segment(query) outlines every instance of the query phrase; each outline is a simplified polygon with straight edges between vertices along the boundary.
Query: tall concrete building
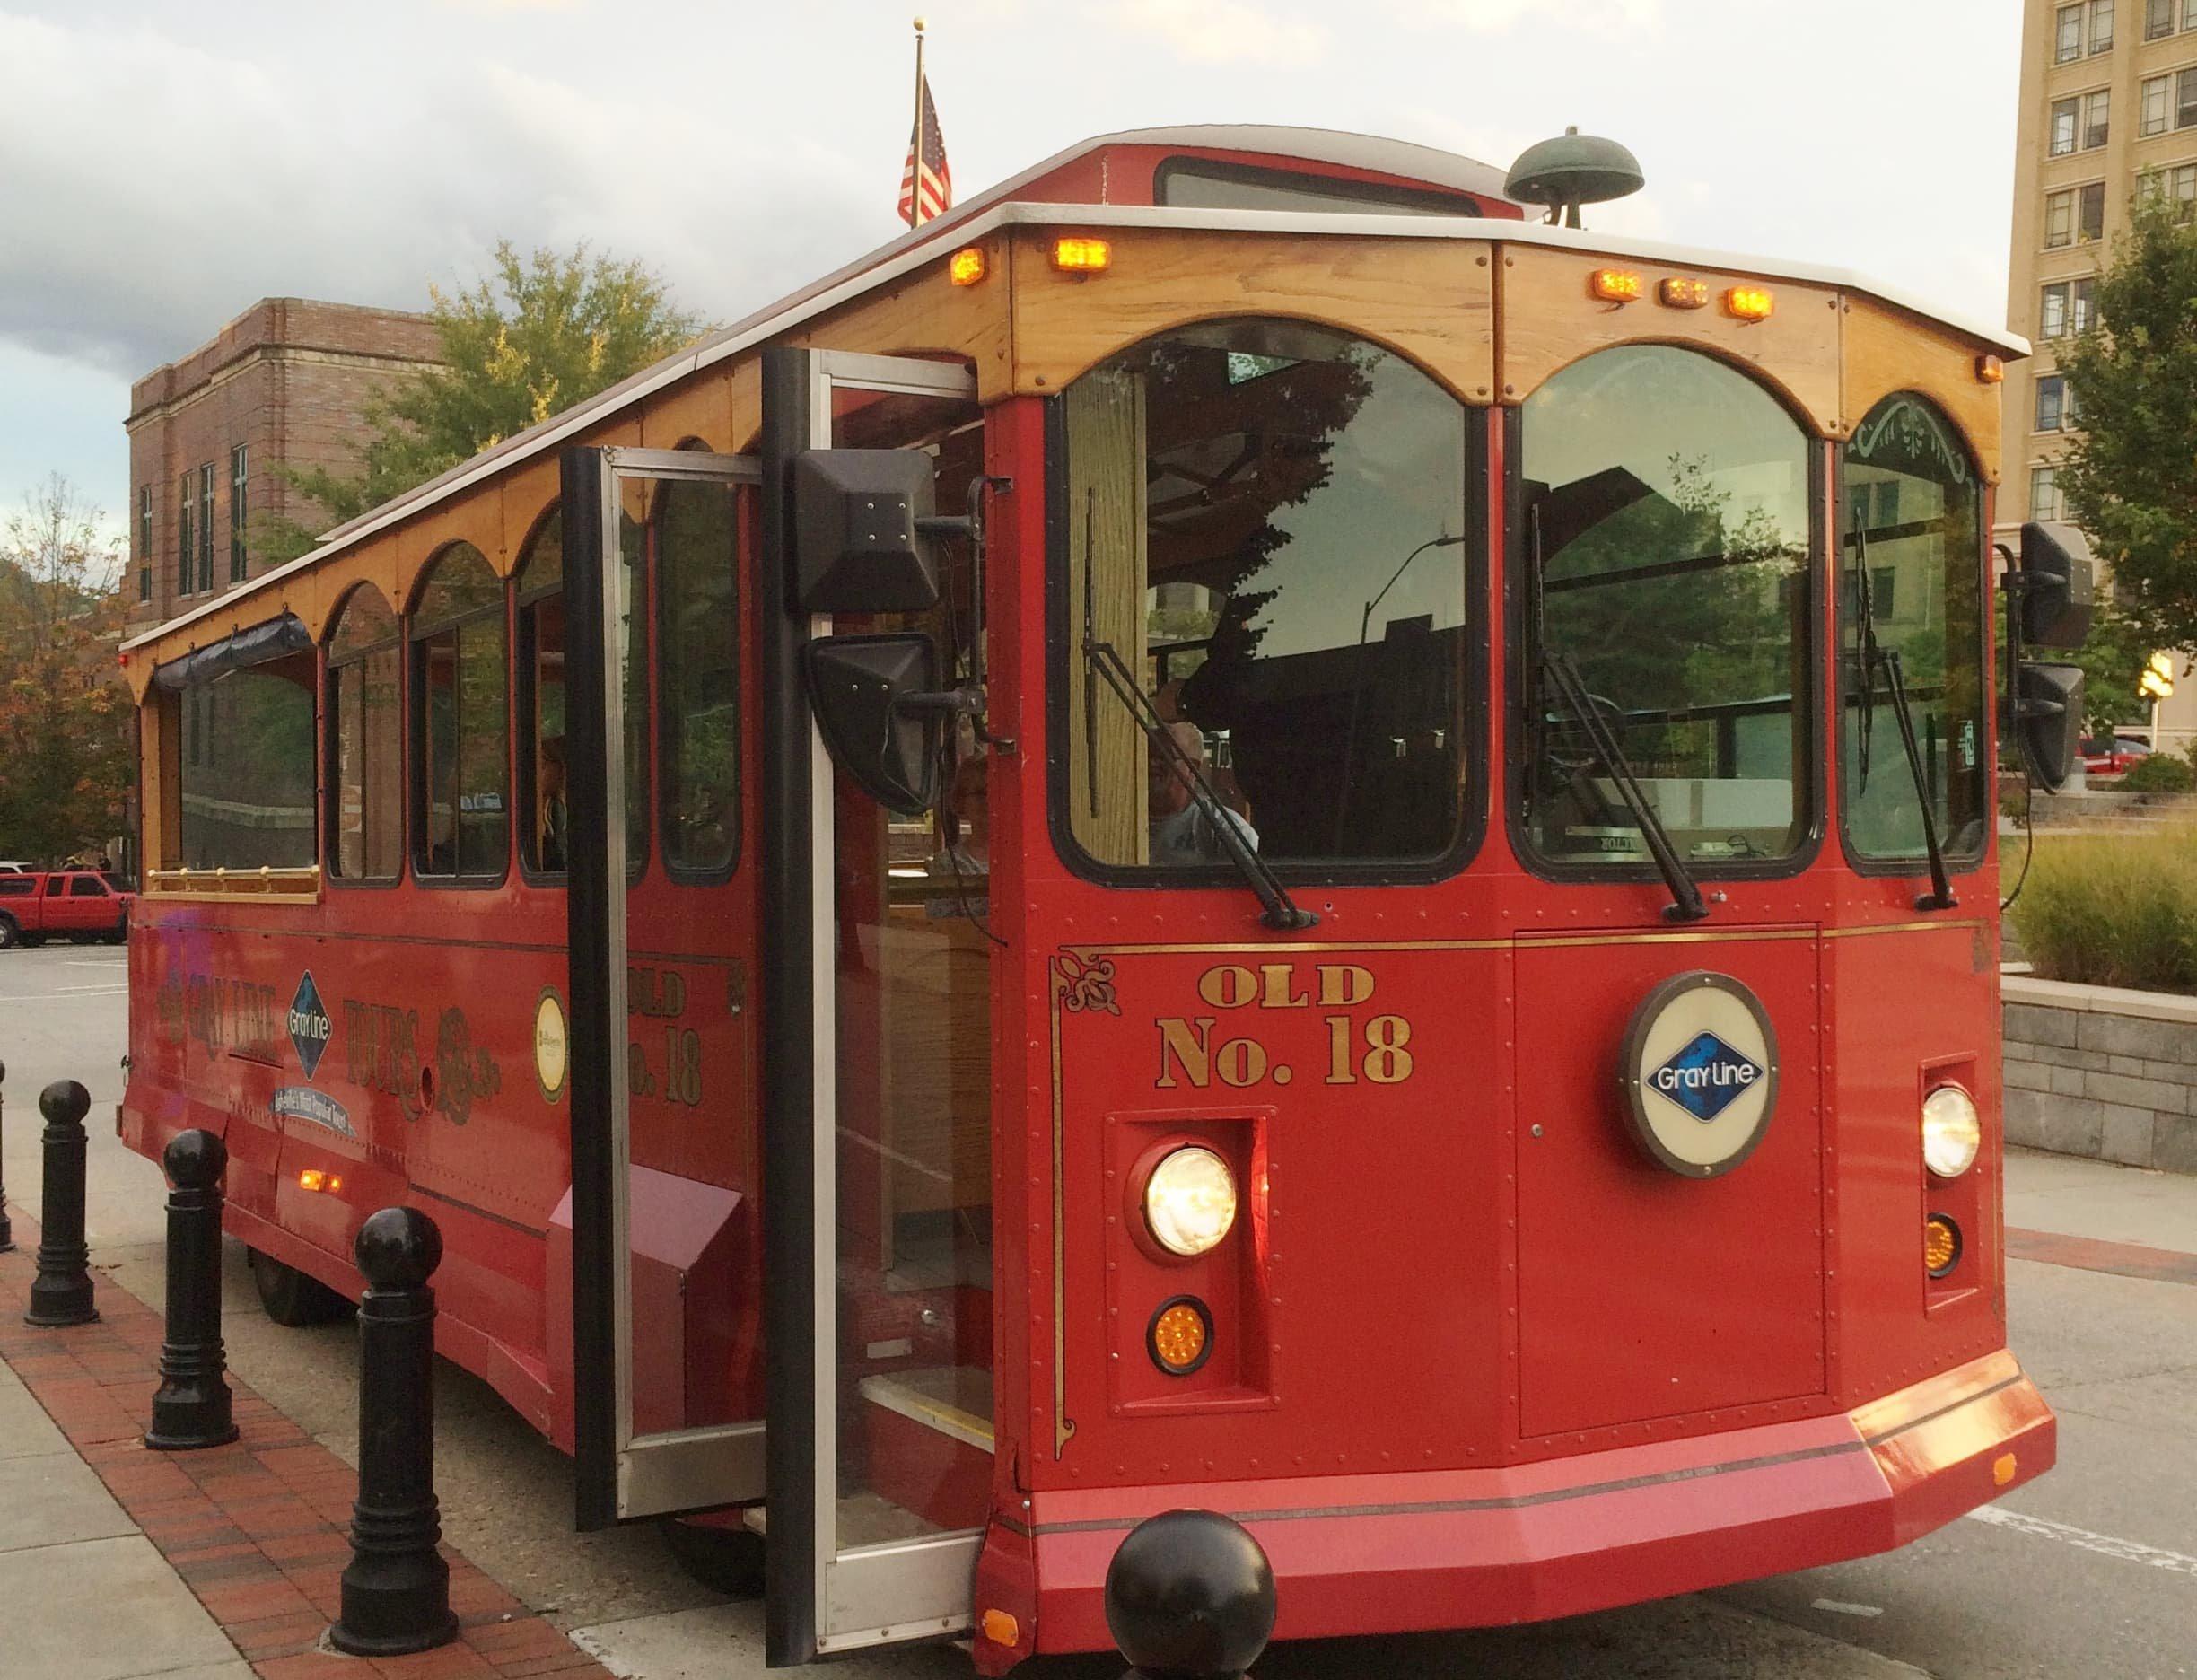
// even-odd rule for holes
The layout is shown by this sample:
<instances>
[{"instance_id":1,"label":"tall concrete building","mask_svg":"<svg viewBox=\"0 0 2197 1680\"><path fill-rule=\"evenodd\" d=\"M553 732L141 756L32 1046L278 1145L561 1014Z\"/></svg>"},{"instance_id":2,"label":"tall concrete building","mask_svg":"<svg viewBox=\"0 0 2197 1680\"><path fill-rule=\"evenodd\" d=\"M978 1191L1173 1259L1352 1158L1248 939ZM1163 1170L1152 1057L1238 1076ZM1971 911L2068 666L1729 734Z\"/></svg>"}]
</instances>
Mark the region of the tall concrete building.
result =
<instances>
[{"instance_id":1,"label":"tall concrete building","mask_svg":"<svg viewBox=\"0 0 2197 1680\"><path fill-rule=\"evenodd\" d=\"M2009 269L2009 327L2032 339L2036 354L2009 371L2003 395L2004 477L1996 503L2002 541L2027 518L2062 518L2056 466L2079 421L2054 356L2057 345L2094 320L2096 279L2140 190L2197 203L2197 0L2025 0L2016 180ZM2197 736L2197 678L2185 677L2159 711L2158 724L2164 743L2182 747Z\"/></svg>"},{"instance_id":2,"label":"tall concrete building","mask_svg":"<svg viewBox=\"0 0 2197 1680\"><path fill-rule=\"evenodd\" d=\"M353 471L363 408L389 383L439 362L439 337L432 319L423 315L298 299L262 299L226 325L212 340L134 383L129 412L131 561L127 590L132 634L232 588L264 567L248 553L243 536L249 519L265 512L311 524L319 514L277 469L284 466Z\"/></svg>"}]
</instances>

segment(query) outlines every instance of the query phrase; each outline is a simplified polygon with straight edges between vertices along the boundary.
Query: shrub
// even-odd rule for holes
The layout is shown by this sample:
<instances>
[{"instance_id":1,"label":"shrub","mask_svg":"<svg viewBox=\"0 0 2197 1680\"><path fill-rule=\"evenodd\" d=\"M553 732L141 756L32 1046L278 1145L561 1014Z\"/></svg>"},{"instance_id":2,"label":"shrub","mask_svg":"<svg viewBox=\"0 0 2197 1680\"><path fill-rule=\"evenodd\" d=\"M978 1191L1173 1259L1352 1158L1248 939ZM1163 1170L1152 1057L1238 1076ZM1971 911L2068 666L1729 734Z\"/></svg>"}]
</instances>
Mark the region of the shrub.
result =
<instances>
[{"instance_id":1,"label":"shrub","mask_svg":"<svg viewBox=\"0 0 2197 1680\"><path fill-rule=\"evenodd\" d=\"M2120 791L2130 792L2175 793L2189 792L2197 785L2197 773L2186 758L2160 751L2136 761L2116 784Z\"/></svg>"},{"instance_id":2,"label":"shrub","mask_svg":"<svg viewBox=\"0 0 2197 1680\"><path fill-rule=\"evenodd\" d=\"M2026 884L2009 913L2023 949L2044 978L2130 988L2197 994L2197 828L2178 824L2147 832L2046 835L2037 841Z\"/></svg>"}]
</instances>

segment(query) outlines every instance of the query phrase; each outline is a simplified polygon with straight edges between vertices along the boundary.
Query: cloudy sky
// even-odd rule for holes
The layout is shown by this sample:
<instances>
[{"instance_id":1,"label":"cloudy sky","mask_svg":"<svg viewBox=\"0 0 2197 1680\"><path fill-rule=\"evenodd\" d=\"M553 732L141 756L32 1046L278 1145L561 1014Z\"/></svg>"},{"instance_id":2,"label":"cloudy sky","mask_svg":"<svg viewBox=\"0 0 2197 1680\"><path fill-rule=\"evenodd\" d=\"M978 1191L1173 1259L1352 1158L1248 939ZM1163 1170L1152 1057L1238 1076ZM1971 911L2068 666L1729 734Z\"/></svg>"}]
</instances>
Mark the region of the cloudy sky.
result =
<instances>
[{"instance_id":1,"label":"cloudy sky","mask_svg":"<svg viewBox=\"0 0 2197 1680\"><path fill-rule=\"evenodd\" d=\"M910 111L910 0L0 0L0 514L58 469L117 517L128 498L125 418L129 381L200 343L256 298L288 294L419 309L429 283L467 284L497 238L563 247L583 239L654 265L689 307L729 319L889 238ZM1506 164L1524 144L1572 124L1624 139L1641 158L1649 189L1591 223L1675 241L1843 264L1981 319L2003 319L2019 0L928 0L930 70L957 185L965 196L1088 134L1170 122L1268 121L1390 134Z\"/></svg>"}]
</instances>

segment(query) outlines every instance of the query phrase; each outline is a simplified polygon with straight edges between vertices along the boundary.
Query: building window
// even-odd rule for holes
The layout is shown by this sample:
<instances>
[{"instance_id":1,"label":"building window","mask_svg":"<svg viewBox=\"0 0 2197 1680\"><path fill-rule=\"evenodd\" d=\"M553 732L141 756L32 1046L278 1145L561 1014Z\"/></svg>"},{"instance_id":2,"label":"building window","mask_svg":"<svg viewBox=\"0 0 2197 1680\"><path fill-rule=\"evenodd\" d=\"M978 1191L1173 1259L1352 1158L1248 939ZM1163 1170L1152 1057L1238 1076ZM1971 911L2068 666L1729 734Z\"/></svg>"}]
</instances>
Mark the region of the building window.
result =
<instances>
[{"instance_id":1,"label":"building window","mask_svg":"<svg viewBox=\"0 0 2197 1680\"><path fill-rule=\"evenodd\" d=\"M2070 320L2070 330L2077 335L2088 331L2095 322L2095 310L2096 277L2085 276L2071 282ZM2197 188L2197 168L2191 171L2193 188Z\"/></svg>"},{"instance_id":2,"label":"building window","mask_svg":"<svg viewBox=\"0 0 2197 1680\"><path fill-rule=\"evenodd\" d=\"M195 591L194 484L195 474L188 470L181 475L179 505L178 530L179 534L177 590L178 596L188 596Z\"/></svg>"},{"instance_id":3,"label":"building window","mask_svg":"<svg viewBox=\"0 0 2197 1680\"><path fill-rule=\"evenodd\" d=\"M2045 201L2044 243L2048 249L2063 247L2072 243L2076 195L2071 190L2048 194Z\"/></svg>"},{"instance_id":4,"label":"building window","mask_svg":"<svg viewBox=\"0 0 2197 1680\"><path fill-rule=\"evenodd\" d=\"M2172 76L2164 74L2146 79L2140 83L2140 136L2149 136L2165 132L2169 127L2172 108Z\"/></svg>"},{"instance_id":5,"label":"building window","mask_svg":"<svg viewBox=\"0 0 2197 1680\"><path fill-rule=\"evenodd\" d=\"M2080 4L2060 6L2056 15L2055 47L2054 63L2063 64L2074 61L2082 56L2083 31L2083 7Z\"/></svg>"},{"instance_id":6,"label":"building window","mask_svg":"<svg viewBox=\"0 0 2197 1680\"><path fill-rule=\"evenodd\" d=\"M2197 0L2184 0L2181 28L2184 31L2197 29Z\"/></svg>"},{"instance_id":7,"label":"building window","mask_svg":"<svg viewBox=\"0 0 2197 1680\"><path fill-rule=\"evenodd\" d=\"M2068 330L2067 315L2070 294L2070 282L2060 282L2044 286L2041 291L2037 333L2039 339L2054 339L2065 336Z\"/></svg>"},{"instance_id":8,"label":"building window","mask_svg":"<svg viewBox=\"0 0 2197 1680\"><path fill-rule=\"evenodd\" d=\"M147 484L140 486L138 503L138 599L142 602L152 600L154 535L152 486Z\"/></svg>"},{"instance_id":9,"label":"building window","mask_svg":"<svg viewBox=\"0 0 2197 1680\"><path fill-rule=\"evenodd\" d=\"M2040 432L2056 432L2067 429L2074 420L2073 403L2064 377L2058 374L2040 375L2036 380L2034 430Z\"/></svg>"},{"instance_id":10,"label":"building window","mask_svg":"<svg viewBox=\"0 0 2197 1680\"><path fill-rule=\"evenodd\" d=\"M199 556L197 587L201 591L210 591L214 586L213 556L214 552L214 468L213 462L206 462L199 468Z\"/></svg>"},{"instance_id":11,"label":"building window","mask_svg":"<svg viewBox=\"0 0 2197 1680\"><path fill-rule=\"evenodd\" d=\"M2176 77L2175 127L2180 128L2197 126L2197 66L2178 72Z\"/></svg>"},{"instance_id":12,"label":"building window","mask_svg":"<svg viewBox=\"0 0 2197 1680\"><path fill-rule=\"evenodd\" d=\"M245 533L248 511L248 456L246 444L233 446L231 453L230 515L230 582L245 581L248 573L248 557L245 540Z\"/></svg>"},{"instance_id":13,"label":"building window","mask_svg":"<svg viewBox=\"0 0 2197 1680\"><path fill-rule=\"evenodd\" d=\"M2093 56L2110 52L2114 43L2114 0L2089 0L2088 24L2089 51Z\"/></svg>"},{"instance_id":14,"label":"building window","mask_svg":"<svg viewBox=\"0 0 2197 1680\"><path fill-rule=\"evenodd\" d=\"M328 790L328 866L334 877L352 880L394 880L400 871L402 853L400 651L398 619L373 582L356 585L341 608L328 648L326 694L330 769Z\"/></svg>"},{"instance_id":15,"label":"building window","mask_svg":"<svg viewBox=\"0 0 2197 1680\"><path fill-rule=\"evenodd\" d=\"M2139 196L2146 199L2169 198L2179 204L2185 217L2191 214L2192 206L2197 204L2197 162L2149 171L2140 178L2138 185Z\"/></svg>"},{"instance_id":16,"label":"building window","mask_svg":"<svg viewBox=\"0 0 2197 1680\"><path fill-rule=\"evenodd\" d=\"M2100 148L2108 144L2110 122L2110 90L2098 90L2083 96L2082 147L2086 150Z\"/></svg>"},{"instance_id":17,"label":"building window","mask_svg":"<svg viewBox=\"0 0 2197 1680\"><path fill-rule=\"evenodd\" d=\"M2148 0L2145 35L2147 40L2158 39L2171 34L2175 28L2175 0Z\"/></svg>"},{"instance_id":18,"label":"building window","mask_svg":"<svg viewBox=\"0 0 2197 1680\"><path fill-rule=\"evenodd\" d=\"M2033 468L2030 477L2029 515L2033 520L2054 521L2061 519L2063 509L2056 481L2056 466L2041 465Z\"/></svg>"},{"instance_id":19,"label":"building window","mask_svg":"<svg viewBox=\"0 0 2197 1680\"><path fill-rule=\"evenodd\" d=\"M2105 228L2105 187L2102 181L2087 185L2079 189L2077 227L2078 236L2083 241L2096 241L2103 238Z\"/></svg>"},{"instance_id":20,"label":"building window","mask_svg":"<svg viewBox=\"0 0 2197 1680\"><path fill-rule=\"evenodd\" d=\"M415 875L424 879L501 880L509 855L506 625L503 587L481 553L463 542L451 545L431 564L414 604L409 625L413 672L413 831Z\"/></svg>"},{"instance_id":21,"label":"building window","mask_svg":"<svg viewBox=\"0 0 2197 1680\"><path fill-rule=\"evenodd\" d=\"M2054 101L2051 109L2050 133L2047 156L2057 157L2070 154L2077 150L2077 136L2080 112L2080 100L2072 97Z\"/></svg>"}]
</instances>

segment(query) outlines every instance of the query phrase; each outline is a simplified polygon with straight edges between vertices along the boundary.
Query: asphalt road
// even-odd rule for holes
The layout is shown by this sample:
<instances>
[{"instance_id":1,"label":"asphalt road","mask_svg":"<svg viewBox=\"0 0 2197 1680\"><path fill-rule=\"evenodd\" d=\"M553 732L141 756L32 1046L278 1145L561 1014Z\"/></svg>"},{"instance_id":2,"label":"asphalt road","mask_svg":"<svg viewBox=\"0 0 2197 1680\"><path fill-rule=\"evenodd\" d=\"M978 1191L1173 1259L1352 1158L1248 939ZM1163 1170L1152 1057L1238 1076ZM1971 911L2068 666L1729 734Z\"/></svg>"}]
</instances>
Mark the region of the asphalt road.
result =
<instances>
[{"instance_id":1,"label":"asphalt road","mask_svg":"<svg viewBox=\"0 0 2197 1680\"><path fill-rule=\"evenodd\" d=\"M1256 1667L1264 1680L1495 1675L1537 1680L1880 1680L1921 1673L1959 1680L2164 1680L2197 1675L2197 1285L2151 1282L2075 1267L2015 1261L2009 1276L2014 1347L2061 1416L2060 1468L1993 1508L1888 1556L1567 1623L1504 1632L1277 1647ZM568 1466L481 1384L446 1366L438 1379L438 1469L448 1536L475 1562L600 1653L616 1672L654 1680L761 1675L759 1607L719 1602L677 1573L646 1529L573 1535ZM80 1078L92 1092L90 1235L102 1282L160 1303L161 1181L156 1168L123 1150L112 1131L126 1019L123 954L94 948L0 952L0 1062L6 1063L5 1177L11 1201L37 1212L37 1091L52 1078ZM2197 1181L2026 1154L2009 1165L2009 1225L2197 1253ZM235 1245L231 1246L227 1326L232 1369L347 1459L355 1444L354 1337L347 1325L284 1332L260 1317ZM835 1676L962 1680L971 1670L960 1652L932 1648L834 1664ZM1037 1666L1031 1680L1116 1680L1119 1661L1096 1658Z\"/></svg>"}]
</instances>

